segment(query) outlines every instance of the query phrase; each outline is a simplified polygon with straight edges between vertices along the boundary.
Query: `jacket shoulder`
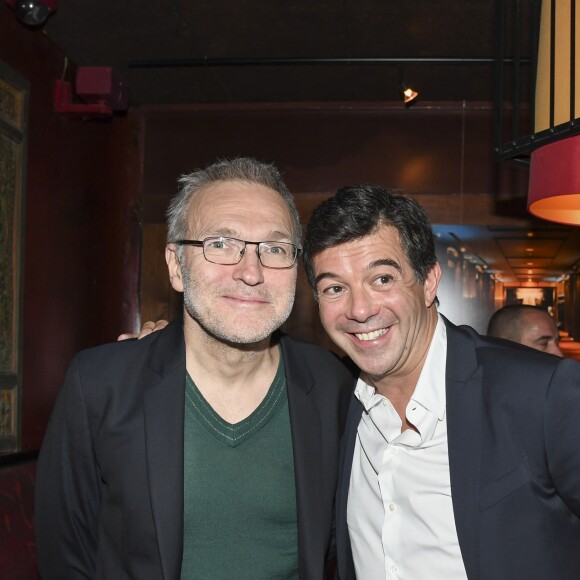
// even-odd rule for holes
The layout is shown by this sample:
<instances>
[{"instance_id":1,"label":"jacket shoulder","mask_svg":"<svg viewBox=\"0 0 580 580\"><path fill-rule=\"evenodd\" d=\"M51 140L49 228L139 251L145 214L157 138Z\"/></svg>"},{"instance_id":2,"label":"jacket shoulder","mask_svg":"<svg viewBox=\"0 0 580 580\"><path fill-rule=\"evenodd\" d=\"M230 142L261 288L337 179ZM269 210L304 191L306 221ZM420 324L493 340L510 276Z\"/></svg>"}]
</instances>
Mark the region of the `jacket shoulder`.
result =
<instances>
[{"instance_id":1,"label":"jacket shoulder","mask_svg":"<svg viewBox=\"0 0 580 580\"><path fill-rule=\"evenodd\" d=\"M72 362L81 366L96 366L106 364L124 363L126 364L141 353L146 353L157 338L152 334L139 340L135 339L131 339L115 342L107 343L81 350L73 357Z\"/></svg>"},{"instance_id":2,"label":"jacket shoulder","mask_svg":"<svg viewBox=\"0 0 580 580\"><path fill-rule=\"evenodd\" d=\"M332 374L337 380L344 380L351 384L359 370L348 364L335 353L323 347L308 341L288 335L279 332L279 340L284 353L299 364L307 366L314 376Z\"/></svg>"},{"instance_id":3,"label":"jacket shoulder","mask_svg":"<svg viewBox=\"0 0 580 580\"><path fill-rule=\"evenodd\" d=\"M77 368L87 377L93 377L96 381L105 377L123 376L125 372L130 375L145 367L155 374L162 375L175 366L184 363L185 355L184 349L183 332L179 322L173 322L165 328L138 340L135 339L104 344L81 351L73 358L70 368Z\"/></svg>"},{"instance_id":4,"label":"jacket shoulder","mask_svg":"<svg viewBox=\"0 0 580 580\"><path fill-rule=\"evenodd\" d=\"M470 348L465 345L471 343L475 357L475 363L478 367L482 367L488 378L494 381L504 383L509 376L509 380L512 384L539 385L547 385L556 368L564 360L556 356L545 353L509 340L481 335L469 326L455 326L448 323L447 330L451 335L455 353L458 349L457 344L462 343L461 349L462 353L461 360L467 359Z\"/></svg>"}]
</instances>

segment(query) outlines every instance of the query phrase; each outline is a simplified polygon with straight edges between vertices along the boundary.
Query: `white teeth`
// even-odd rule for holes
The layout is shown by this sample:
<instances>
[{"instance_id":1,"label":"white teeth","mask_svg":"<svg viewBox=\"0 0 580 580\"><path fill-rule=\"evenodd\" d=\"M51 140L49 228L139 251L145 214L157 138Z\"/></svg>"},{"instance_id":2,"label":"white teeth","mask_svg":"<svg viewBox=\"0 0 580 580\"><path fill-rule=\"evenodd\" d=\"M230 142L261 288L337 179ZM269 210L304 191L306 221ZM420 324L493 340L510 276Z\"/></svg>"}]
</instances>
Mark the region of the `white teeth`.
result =
<instances>
[{"instance_id":1,"label":"white teeth","mask_svg":"<svg viewBox=\"0 0 580 580\"><path fill-rule=\"evenodd\" d=\"M388 328L384 328L368 333L355 333L355 336L360 340L365 341L369 341L374 340L385 334L388 330Z\"/></svg>"}]
</instances>

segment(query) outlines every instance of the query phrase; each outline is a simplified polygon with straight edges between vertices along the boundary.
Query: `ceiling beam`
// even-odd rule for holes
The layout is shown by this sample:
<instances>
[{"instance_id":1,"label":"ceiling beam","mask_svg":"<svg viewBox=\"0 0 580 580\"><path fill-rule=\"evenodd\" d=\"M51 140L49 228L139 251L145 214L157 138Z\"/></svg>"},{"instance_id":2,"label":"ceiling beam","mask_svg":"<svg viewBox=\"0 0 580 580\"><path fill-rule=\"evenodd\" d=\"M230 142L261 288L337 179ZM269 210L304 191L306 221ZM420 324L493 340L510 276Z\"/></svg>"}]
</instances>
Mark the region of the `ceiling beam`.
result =
<instances>
[{"instance_id":1,"label":"ceiling beam","mask_svg":"<svg viewBox=\"0 0 580 580\"><path fill-rule=\"evenodd\" d=\"M458 58L454 57L444 58L433 57L385 58L381 57L373 58L351 58L347 57L329 58L214 58L204 57L202 58L177 58L133 60L128 63L129 68L164 68L236 66L298 66L323 65L327 66L338 65L391 65L398 66L411 64L490 65L496 64L494 58ZM513 64L515 59L503 58L504 64ZM518 59L519 64L529 64L530 59Z\"/></svg>"}]
</instances>

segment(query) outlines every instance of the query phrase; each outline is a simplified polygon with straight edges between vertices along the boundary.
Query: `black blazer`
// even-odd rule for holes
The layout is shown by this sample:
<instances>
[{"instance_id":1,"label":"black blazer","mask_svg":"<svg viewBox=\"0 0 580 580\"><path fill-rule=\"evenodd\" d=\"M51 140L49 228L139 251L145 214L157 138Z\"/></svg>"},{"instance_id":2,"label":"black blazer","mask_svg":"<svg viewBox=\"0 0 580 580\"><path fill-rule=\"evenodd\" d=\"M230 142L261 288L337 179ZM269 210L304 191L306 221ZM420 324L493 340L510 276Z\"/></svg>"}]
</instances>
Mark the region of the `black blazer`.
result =
<instances>
[{"instance_id":1,"label":"black blazer","mask_svg":"<svg viewBox=\"0 0 580 580\"><path fill-rule=\"evenodd\" d=\"M183 538L183 428L185 372L185 352L182 323L176 322L144 339L106 345L79 353L71 364L50 421L38 462L36 492L36 529L38 562L42 577L47 580L100 579L176 580L180 578ZM300 577L306 579L322 579L332 540L333 502L336 488L339 443L354 377L334 355L319 347L280 334L279 338L285 364L295 465Z\"/></svg>"},{"instance_id":2,"label":"black blazer","mask_svg":"<svg viewBox=\"0 0 580 580\"><path fill-rule=\"evenodd\" d=\"M445 320L447 330L446 394L449 456L452 498L455 520L462 557L470 580L559 580L580 578L580 364L541 353L514 343L480 336L469 327L457 327ZM349 485L357 428L364 409L353 395L341 448L340 470L337 497L337 543L339 576L343 580L353 580L355 576L346 518Z\"/></svg>"}]
</instances>

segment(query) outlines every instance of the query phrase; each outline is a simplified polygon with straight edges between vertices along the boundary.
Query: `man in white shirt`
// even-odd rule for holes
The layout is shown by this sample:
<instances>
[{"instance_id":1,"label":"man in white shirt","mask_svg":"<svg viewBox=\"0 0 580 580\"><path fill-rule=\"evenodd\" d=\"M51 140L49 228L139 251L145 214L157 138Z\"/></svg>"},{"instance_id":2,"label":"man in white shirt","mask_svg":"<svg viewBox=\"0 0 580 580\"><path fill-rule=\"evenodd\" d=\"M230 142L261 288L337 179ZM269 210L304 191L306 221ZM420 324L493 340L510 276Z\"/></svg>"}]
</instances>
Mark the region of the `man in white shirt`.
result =
<instances>
[{"instance_id":1,"label":"man in white shirt","mask_svg":"<svg viewBox=\"0 0 580 580\"><path fill-rule=\"evenodd\" d=\"M336 518L339 578L425 580L479 578L484 580L517 579L535 580L579 578L580 562L580 365L480 336L471 328L454 326L437 312L437 289L441 273L436 257L430 225L424 210L411 199L375 186L344 187L313 212L305 240L305 263L308 277L317 297L322 323L332 339L361 369L342 442Z\"/></svg>"}]
</instances>

